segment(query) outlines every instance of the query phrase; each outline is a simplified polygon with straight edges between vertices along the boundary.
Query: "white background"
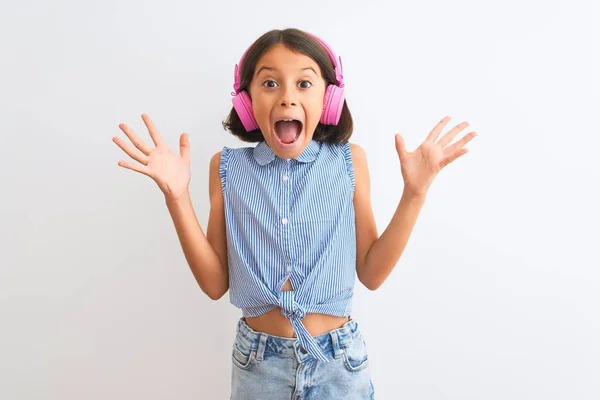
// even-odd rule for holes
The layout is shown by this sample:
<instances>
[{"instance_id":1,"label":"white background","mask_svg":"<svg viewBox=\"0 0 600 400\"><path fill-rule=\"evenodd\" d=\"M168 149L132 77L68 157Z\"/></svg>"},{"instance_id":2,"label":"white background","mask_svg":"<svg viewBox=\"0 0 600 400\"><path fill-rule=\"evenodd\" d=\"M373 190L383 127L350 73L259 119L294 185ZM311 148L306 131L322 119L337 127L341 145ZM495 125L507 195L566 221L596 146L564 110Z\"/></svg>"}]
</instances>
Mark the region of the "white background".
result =
<instances>
[{"instance_id":1,"label":"white background","mask_svg":"<svg viewBox=\"0 0 600 400\"><path fill-rule=\"evenodd\" d=\"M600 5L595 1L422 1L418 2L268 1L187 2L179 1L1 1L0 12L0 399L226 399L229 395L231 348L240 311L229 304L228 294L215 303L200 291L185 261L161 193L150 178L116 166L126 156L111 140L123 121L149 141L140 114L148 113L174 150L183 131L191 134L192 198L203 229L209 213L207 185L209 157L224 146L246 146L220 127L230 107L234 65L251 41L270 29L292 27L308 30L324 38L343 59L348 102L356 122L352 141L364 147L369 157L374 212L380 232L388 225L403 188L393 136L400 131L412 151L443 116L451 115L451 126L465 120L480 134L467 146L471 151L443 170L434 183L408 245L395 270L381 288L371 293L357 282L353 316L359 323L369 347L372 377L378 399L562 399L600 399L600 302L598 120L600 105Z\"/></svg>"}]
</instances>

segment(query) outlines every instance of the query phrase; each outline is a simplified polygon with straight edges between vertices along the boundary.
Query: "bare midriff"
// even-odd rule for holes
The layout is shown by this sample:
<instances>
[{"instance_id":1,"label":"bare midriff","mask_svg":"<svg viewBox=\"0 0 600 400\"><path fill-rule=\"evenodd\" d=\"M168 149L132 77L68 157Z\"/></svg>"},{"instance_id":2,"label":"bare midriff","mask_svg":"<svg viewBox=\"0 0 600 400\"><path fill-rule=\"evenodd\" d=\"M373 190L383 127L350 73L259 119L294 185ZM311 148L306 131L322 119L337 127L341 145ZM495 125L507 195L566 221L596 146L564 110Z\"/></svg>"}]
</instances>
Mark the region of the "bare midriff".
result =
<instances>
[{"instance_id":1,"label":"bare midriff","mask_svg":"<svg viewBox=\"0 0 600 400\"><path fill-rule=\"evenodd\" d=\"M247 325L254 330L258 332L263 332L271 335L290 338L297 337L290 322L281 312L281 308L278 307L266 313L256 317L246 317L245 320ZM341 327L349 320L349 317L340 317L331 315L315 313L307 313L302 320L303 325L312 336L316 336ZM288 280L282 289L283 291L292 290L291 282Z\"/></svg>"}]
</instances>

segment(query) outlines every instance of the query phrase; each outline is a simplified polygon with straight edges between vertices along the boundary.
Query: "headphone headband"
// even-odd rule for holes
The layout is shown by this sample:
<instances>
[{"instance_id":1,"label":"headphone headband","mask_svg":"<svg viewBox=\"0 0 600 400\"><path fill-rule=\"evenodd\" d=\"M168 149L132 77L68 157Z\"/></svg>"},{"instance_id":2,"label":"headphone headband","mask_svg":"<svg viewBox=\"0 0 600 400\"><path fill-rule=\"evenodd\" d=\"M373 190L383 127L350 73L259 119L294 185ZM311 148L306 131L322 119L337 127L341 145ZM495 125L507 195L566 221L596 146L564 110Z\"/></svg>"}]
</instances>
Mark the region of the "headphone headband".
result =
<instances>
[{"instance_id":1,"label":"headphone headband","mask_svg":"<svg viewBox=\"0 0 600 400\"><path fill-rule=\"evenodd\" d=\"M340 57L337 57L333 50L321 39L315 35L310 33L306 33L315 39L326 51L329 57L333 64L336 78L337 84L340 88L344 88L342 61ZM235 65L234 72L234 83L233 87L235 92L231 94L233 95L240 94L241 76L241 66L244 59L246 55L249 50L249 47L243 54L238 64ZM339 59L339 63L337 60Z\"/></svg>"}]
</instances>

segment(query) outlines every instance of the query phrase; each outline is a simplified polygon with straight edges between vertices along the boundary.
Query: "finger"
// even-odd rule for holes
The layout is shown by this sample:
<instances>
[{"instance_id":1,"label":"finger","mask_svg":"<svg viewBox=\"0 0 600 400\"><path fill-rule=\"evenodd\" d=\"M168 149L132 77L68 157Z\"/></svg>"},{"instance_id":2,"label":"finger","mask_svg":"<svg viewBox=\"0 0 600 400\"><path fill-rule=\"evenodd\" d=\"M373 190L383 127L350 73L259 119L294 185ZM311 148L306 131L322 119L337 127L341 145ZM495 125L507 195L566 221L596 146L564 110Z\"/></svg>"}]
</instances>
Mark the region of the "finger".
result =
<instances>
[{"instance_id":1,"label":"finger","mask_svg":"<svg viewBox=\"0 0 600 400\"><path fill-rule=\"evenodd\" d=\"M148 157L140 151L131 147L124 142L121 138L117 137L113 137L113 142L117 144L121 149L133 159L144 165L148 165Z\"/></svg>"},{"instance_id":2,"label":"finger","mask_svg":"<svg viewBox=\"0 0 600 400\"><path fill-rule=\"evenodd\" d=\"M447 148L446 148L444 152L449 155L454 154L457 150L461 148L465 145L471 140L478 135L475 131L474 131L466 135L461 139L452 145Z\"/></svg>"},{"instance_id":3,"label":"finger","mask_svg":"<svg viewBox=\"0 0 600 400\"><path fill-rule=\"evenodd\" d=\"M119 124L119 127L125 134L135 146L137 148L145 155L149 155L151 151L150 147L129 128L126 124L122 123L123 124Z\"/></svg>"},{"instance_id":4,"label":"finger","mask_svg":"<svg viewBox=\"0 0 600 400\"><path fill-rule=\"evenodd\" d=\"M443 168L461 156L469 152L468 148L464 148L459 150L452 155L448 157L445 158L440 164L440 168Z\"/></svg>"},{"instance_id":5,"label":"finger","mask_svg":"<svg viewBox=\"0 0 600 400\"><path fill-rule=\"evenodd\" d=\"M447 133L439 140L438 144L442 146L442 148L445 148L456 136L459 133L469 125L469 123L465 121L455 127Z\"/></svg>"},{"instance_id":6,"label":"finger","mask_svg":"<svg viewBox=\"0 0 600 400\"><path fill-rule=\"evenodd\" d=\"M162 145L162 139L158 131L154 125L152 121L148 115L144 113L143 115L142 113L142 118L147 128L152 139L154 144L158 147L158 146Z\"/></svg>"},{"instance_id":7,"label":"finger","mask_svg":"<svg viewBox=\"0 0 600 400\"><path fill-rule=\"evenodd\" d=\"M123 160L122 160L118 162L118 165L124 168L132 170L140 173L145 175L149 177L151 177L149 169L147 166Z\"/></svg>"},{"instance_id":8,"label":"finger","mask_svg":"<svg viewBox=\"0 0 600 400\"><path fill-rule=\"evenodd\" d=\"M407 153L404 140L402 136L400 134L396 134L395 139L395 146L397 151L400 158L400 159L404 159L407 155Z\"/></svg>"},{"instance_id":9,"label":"finger","mask_svg":"<svg viewBox=\"0 0 600 400\"><path fill-rule=\"evenodd\" d=\"M428 136L427 135L426 141L430 141L435 142L440 133L446 125L450 120L450 116L446 116L434 127Z\"/></svg>"},{"instance_id":10,"label":"finger","mask_svg":"<svg viewBox=\"0 0 600 400\"><path fill-rule=\"evenodd\" d=\"M187 161L189 160L190 148L189 138L187 134L183 133L180 137L180 154L183 159Z\"/></svg>"}]
</instances>

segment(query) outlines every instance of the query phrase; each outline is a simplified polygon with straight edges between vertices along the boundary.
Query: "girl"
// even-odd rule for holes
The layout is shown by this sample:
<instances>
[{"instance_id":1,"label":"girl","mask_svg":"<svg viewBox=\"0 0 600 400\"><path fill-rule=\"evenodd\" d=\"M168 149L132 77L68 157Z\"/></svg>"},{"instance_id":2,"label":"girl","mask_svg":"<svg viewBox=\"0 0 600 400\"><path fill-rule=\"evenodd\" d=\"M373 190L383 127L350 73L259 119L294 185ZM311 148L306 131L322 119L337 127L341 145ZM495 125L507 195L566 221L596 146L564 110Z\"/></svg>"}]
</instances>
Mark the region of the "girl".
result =
<instances>
[{"instance_id":1,"label":"girl","mask_svg":"<svg viewBox=\"0 0 600 400\"><path fill-rule=\"evenodd\" d=\"M149 117L141 115L155 147L149 146L124 124L118 125L136 148L115 137L114 142L136 162L120 161L118 165L151 177L163 192L188 264L201 290L216 301L228 291L231 303L242 310L232 351L232 399L374 399L374 390L369 372L366 345L356 321L351 316L353 290L356 278L370 290L375 290L384 282L398 261L407 243L432 181L442 168L468 151L463 146L476 135L473 131L450 146L451 141L469 124L464 121L437 140L450 118L443 118L414 152L407 152L402 136L398 134L395 142L405 186L397 210L384 232L379 237L370 203L370 183L366 155L362 148L348 142L353 130L352 116L345 100L341 60L320 38L296 29L268 31L252 44L235 67L233 107L223 126L243 141L259 143L254 147L225 148L211 158L209 170L210 214L205 236L195 216L188 188L190 181L190 146L187 134L180 135L180 154L174 154L165 144Z\"/></svg>"}]
</instances>

